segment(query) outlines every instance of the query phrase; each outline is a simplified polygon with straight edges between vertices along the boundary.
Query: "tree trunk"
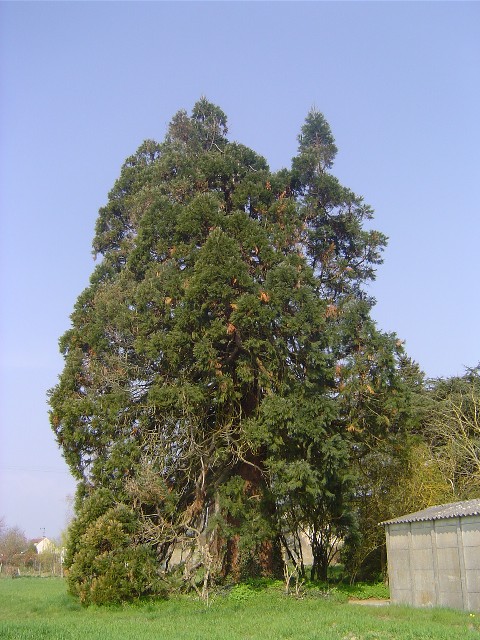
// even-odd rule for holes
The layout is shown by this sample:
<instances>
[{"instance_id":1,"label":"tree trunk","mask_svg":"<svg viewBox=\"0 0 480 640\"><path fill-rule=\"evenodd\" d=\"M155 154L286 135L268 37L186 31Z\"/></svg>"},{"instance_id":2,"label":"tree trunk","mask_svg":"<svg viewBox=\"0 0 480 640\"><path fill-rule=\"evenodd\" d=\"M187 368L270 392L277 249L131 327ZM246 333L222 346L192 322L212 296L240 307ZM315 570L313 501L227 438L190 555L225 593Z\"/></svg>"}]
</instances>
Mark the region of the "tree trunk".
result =
<instances>
[{"instance_id":1,"label":"tree trunk","mask_svg":"<svg viewBox=\"0 0 480 640\"><path fill-rule=\"evenodd\" d=\"M260 465L260 460L252 456L251 460L240 462L232 475L239 476L242 480L242 493L241 498L244 508L242 516L226 513L224 516L228 526L236 532L226 542L226 550L221 573L223 577L232 579L236 582L248 577L282 577L283 564L280 541L274 526L274 506L266 498L266 483Z\"/></svg>"},{"instance_id":2,"label":"tree trunk","mask_svg":"<svg viewBox=\"0 0 480 640\"><path fill-rule=\"evenodd\" d=\"M329 564L328 557L328 551L322 544L314 540L312 542L312 549L313 561L311 571L311 580L319 580L323 582L326 582L328 578L328 568Z\"/></svg>"}]
</instances>

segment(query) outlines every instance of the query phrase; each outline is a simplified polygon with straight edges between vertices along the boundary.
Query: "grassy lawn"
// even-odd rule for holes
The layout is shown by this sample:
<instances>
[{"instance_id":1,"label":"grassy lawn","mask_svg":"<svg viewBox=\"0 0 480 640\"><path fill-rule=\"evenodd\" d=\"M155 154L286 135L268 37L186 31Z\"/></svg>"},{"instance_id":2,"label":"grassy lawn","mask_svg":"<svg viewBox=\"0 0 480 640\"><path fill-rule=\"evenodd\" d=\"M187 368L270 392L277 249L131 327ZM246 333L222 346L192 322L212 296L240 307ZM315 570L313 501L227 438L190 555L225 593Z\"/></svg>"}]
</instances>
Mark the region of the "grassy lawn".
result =
<instances>
[{"instance_id":1,"label":"grassy lawn","mask_svg":"<svg viewBox=\"0 0 480 640\"><path fill-rule=\"evenodd\" d=\"M348 603L345 596L335 591L328 596L313 592L303 599L288 598L278 589L272 588L255 593L241 587L235 589L228 595L215 597L208 608L195 598L180 598L171 600L105 608L92 607L85 609L66 593L65 584L60 578L0 579L0 638L16 640L84 640L88 639L177 640L295 640L433 640L480 639L480 614L473 616L465 612L437 609L418 610L394 606L365 606Z\"/></svg>"}]
</instances>

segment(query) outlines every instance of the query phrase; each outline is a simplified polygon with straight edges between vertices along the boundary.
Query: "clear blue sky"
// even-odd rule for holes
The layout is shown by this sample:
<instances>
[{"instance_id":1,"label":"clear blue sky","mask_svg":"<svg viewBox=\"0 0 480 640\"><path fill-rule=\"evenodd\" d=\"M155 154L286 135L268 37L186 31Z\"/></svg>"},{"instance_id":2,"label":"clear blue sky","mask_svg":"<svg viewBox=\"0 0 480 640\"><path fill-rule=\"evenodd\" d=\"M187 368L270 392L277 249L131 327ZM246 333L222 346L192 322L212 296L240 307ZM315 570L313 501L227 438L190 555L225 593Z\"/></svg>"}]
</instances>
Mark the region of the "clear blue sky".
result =
<instances>
[{"instance_id":1,"label":"clear blue sky","mask_svg":"<svg viewBox=\"0 0 480 640\"><path fill-rule=\"evenodd\" d=\"M391 238L372 291L378 301L374 315L381 329L398 332L410 354L430 377L452 376L480 362L478 267L480 228L478 189L480 185L480 3L301 2L15 3L0 3L0 164L1 260L0 511L10 526L19 525L29 536L56 535L64 528L68 512L67 497L75 488L54 441L48 422L46 390L54 385L62 366L56 340L68 327L73 304L93 271L91 244L98 208L103 205L124 161L146 137L162 140L171 117L180 107L189 110L202 93L221 107L229 118L230 135L265 156L274 170L288 165L296 150L296 137L307 112L313 104L326 115L340 149L333 172L376 209L375 226Z\"/></svg>"}]
</instances>

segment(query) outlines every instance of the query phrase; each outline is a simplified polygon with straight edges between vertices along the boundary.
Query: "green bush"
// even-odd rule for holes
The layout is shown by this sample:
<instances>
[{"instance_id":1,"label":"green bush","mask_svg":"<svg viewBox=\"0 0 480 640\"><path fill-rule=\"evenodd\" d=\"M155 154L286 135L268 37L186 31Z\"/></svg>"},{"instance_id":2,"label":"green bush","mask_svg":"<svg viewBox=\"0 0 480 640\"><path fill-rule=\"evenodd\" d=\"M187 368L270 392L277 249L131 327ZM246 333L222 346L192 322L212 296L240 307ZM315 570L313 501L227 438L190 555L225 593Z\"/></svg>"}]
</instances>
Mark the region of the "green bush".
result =
<instances>
[{"instance_id":1,"label":"green bush","mask_svg":"<svg viewBox=\"0 0 480 640\"><path fill-rule=\"evenodd\" d=\"M68 584L71 593L79 597L83 605L94 604L100 605L137 599L143 596L154 595L163 595L155 555L151 548L138 544L135 539L137 524L134 512L124 505L120 504L110 508L103 514L89 524L81 537L81 543L73 557L68 573Z\"/></svg>"},{"instance_id":2,"label":"green bush","mask_svg":"<svg viewBox=\"0 0 480 640\"><path fill-rule=\"evenodd\" d=\"M255 595L255 589L248 584L244 583L240 583L233 587L229 594L229 600L236 602L243 602L249 599Z\"/></svg>"}]
</instances>

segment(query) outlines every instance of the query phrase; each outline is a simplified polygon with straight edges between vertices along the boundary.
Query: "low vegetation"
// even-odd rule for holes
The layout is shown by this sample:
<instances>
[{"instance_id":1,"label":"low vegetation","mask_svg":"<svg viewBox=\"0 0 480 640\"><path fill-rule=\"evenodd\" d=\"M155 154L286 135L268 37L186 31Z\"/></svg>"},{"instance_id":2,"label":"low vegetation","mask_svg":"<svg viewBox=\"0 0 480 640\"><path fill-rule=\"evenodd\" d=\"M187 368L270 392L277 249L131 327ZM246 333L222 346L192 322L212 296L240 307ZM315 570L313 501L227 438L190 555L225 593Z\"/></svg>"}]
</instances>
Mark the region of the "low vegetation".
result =
<instances>
[{"instance_id":1,"label":"low vegetation","mask_svg":"<svg viewBox=\"0 0 480 640\"><path fill-rule=\"evenodd\" d=\"M216 594L210 600L208 606L198 598L182 596L160 601L146 600L138 603L104 607L82 607L76 599L68 595L63 580L56 578L0 579L0 637L4 640L71 640L95 638L148 640L152 639L175 640L208 638L212 640L282 639L323 640L452 640L480 637L480 618L468 613L437 609L414 610L406 607L388 606L363 606L352 604L348 597L386 594L383 587L342 588L327 589L318 585L307 585L302 597L286 596L283 582L255 582L239 585Z\"/></svg>"}]
</instances>

